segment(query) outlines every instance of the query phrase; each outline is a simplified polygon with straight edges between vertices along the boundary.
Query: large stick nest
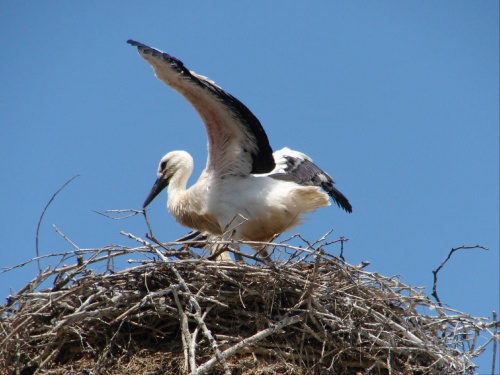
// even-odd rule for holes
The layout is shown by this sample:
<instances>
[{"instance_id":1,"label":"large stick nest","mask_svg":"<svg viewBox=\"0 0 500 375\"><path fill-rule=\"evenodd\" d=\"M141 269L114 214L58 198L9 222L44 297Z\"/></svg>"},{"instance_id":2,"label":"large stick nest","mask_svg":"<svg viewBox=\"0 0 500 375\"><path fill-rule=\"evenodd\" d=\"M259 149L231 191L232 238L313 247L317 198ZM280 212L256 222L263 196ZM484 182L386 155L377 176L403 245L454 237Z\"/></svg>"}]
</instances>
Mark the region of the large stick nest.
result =
<instances>
[{"instance_id":1,"label":"large stick nest","mask_svg":"<svg viewBox=\"0 0 500 375\"><path fill-rule=\"evenodd\" d=\"M475 366L470 360L480 354L485 346L475 346L478 335L491 327L493 323L445 308L427 298L420 289L404 285L397 277L385 277L348 264L325 252L325 247L339 241L327 242L324 238L301 248L283 243L274 246L276 262L252 260L244 264L212 261L193 255L185 244L155 244L129 236L141 242L138 248L110 247L99 249L79 249L63 254L57 267L42 272L17 294L10 296L6 305L0 305L0 373L23 374L144 374L187 373L264 374L276 373L293 374L472 374ZM145 255L150 259L140 261L139 265L116 272L110 267L117 257L132 253ZM95 262L107 262L99 274L95 270ZM72 260L73 265L61 265ZM183 245L174 250L172 245Z\"/></svg>"}]
</instances>

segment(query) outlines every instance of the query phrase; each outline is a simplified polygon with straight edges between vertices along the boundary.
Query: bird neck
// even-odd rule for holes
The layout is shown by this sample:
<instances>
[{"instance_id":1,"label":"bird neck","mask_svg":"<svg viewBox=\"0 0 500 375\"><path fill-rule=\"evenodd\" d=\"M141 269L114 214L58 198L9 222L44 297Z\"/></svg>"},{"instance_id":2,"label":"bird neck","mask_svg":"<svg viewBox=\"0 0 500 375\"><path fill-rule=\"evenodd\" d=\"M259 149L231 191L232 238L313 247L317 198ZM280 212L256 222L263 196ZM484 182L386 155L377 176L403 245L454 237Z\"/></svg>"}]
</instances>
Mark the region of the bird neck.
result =
<instances>
[{"instance_id":1,"label":"bird neck","mask_svg":"<svg viewBox=\"0 0 500 375\"><path fill-rule=\"evenodd\" d=\"M191 168L187 165L178 169L171 178L168 187L168 195L167 204L169 211L173 212L177 210L179 205L185 205L188 200L186 199L188 192L187 188L186 190L188 180L192 172L192 166Z\"/></svg>"}]
</instances>

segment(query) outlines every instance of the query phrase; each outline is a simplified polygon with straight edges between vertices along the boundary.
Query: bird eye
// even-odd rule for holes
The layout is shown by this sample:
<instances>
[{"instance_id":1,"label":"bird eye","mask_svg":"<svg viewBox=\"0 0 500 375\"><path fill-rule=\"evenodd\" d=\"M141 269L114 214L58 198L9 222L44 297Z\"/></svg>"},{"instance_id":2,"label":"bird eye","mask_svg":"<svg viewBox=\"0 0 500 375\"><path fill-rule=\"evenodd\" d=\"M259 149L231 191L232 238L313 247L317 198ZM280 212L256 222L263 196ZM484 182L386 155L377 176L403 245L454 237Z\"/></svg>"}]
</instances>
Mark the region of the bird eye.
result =
<instances>
[{"instance_id":1,"label":"bird eye","mask_svg":"<svg viewBox=\"0 0 500 375\"><path fill-rule=\"evenodd\" d=\"M164 161L160 163L160 170L164 171L165 170L167 165L167 161Z\"/></svg>"}]
</instances>

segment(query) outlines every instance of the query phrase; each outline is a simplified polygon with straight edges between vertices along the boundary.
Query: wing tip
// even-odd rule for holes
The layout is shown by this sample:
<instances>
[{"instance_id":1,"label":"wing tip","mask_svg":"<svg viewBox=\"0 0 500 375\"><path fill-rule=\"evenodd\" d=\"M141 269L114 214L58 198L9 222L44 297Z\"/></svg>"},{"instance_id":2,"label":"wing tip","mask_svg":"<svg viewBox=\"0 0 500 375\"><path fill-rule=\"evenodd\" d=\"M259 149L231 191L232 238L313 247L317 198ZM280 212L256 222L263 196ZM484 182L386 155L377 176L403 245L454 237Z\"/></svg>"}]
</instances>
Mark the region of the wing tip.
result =
<instances>
[{"instance_id":1,"label":"wing tip","mask_svg":"<svg viewBox=\"0 0 500 375\"><path fill-rule=\"evenodd\" d=\"M348 200L344 195L339 192L340 194L341 195L332 196L333 199L337 205L345 211L350 214L352 213L352 206Z\"/></svg>"},{"instance_id":2,"label":"wing tip","mask_svg":"<svg viewBox=\"0 0 500 375\"><path fill-rule=\"evenodd\" d=\"M322 187L328 194L338 206L340 208L341 208L348 213L352 213L352 206L349 201L339 190L334 187L332 183L328 183L330 184L322 184Z\"/></svg>"},{"instance_id":3,"label":"wing tip","mask_svg":"<svg viewBox=\"0 0 500 375\"><path fill-rule=\"evenodd\" d=\"M352 213L352 207L348 200L344 197L344 199L333 198L334 202L338 205L338 207L342 209L346 212L350 214Z\"/></svg>"},{"instance_id":4,"label":"wing tip","mask_svg":"<svg viewBox=\"0 0 500 375\"><path fill-rule=\"evenodd\" d=\"M128 39L126 43L130 44L131 45L136 47L143 46L144 46L143 44L134 40L130 39Z\"/></svg>"},{"instance_id":5,"label":"wing tip","mask_svg":"<svg viewBox=\"0 0 500 375\"><path fill-rule=\"evenodd\" d=\"M130 39L126 42L132 46L137 47L137 49L141 55L147 54L155 56L160 55L164 55L166 54L161 51L157 49L131 39Z\"/></svg>"},{"instance_id":6,"label":"wing tip","mask_svg":"<svg viewBox=\"0 0 500 375\"><path fill-rule=\"evenodd\" d=\"M186 76L192 76L191 72L185 67L182 61L156 48L152 47L131 39L127 40L128 45L129 44L136 47L140 55L151 63L149 56L155 58L159 58L165 62L171 65L171 68L174 68L179 73Z\"/></svg>"}]
</instances>

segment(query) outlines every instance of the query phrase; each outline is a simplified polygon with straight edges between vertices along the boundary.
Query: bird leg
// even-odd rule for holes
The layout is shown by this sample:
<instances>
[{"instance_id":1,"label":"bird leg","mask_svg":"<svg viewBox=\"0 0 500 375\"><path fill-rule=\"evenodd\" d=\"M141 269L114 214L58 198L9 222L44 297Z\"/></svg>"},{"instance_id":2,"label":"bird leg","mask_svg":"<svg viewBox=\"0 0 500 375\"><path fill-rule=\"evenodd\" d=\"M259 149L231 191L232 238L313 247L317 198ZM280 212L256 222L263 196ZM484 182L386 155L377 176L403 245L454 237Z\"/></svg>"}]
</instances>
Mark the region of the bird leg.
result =
<instances>
[{"instance_id":1,"label":"bird leg","mask_svg":"<svg viewBox=\"0 0 500 375\"><path fill-rule=\"evenodd\" d=\"M253 247L251 248L255 251L256 255L264 259L265 260L271 260L270 258L270 254L268 250L268 246L264 245L265 246Z\"/></svg>"},{"instance_id":2,"label":"bird leg","mask_svg":"<svg viewBox=\"0 0 500 375\"><path fill-rule=\"evenodd\" d=\"M209 257L208 258L209 260L220 261L228 261L232 262L232 259L228 251L228 245L226 244L213 244L211 248L211 253Z\"/></svg>"},{"instance_id":3,"label":"bird leg","mask_svg":"<svg viewBox=\"0 0 500 375\"><path fill-rule=\"evenodd\" d=\"M235 262L238 263L244 263L243 256L239 253L232 253L234 254ZM238 244L233 244L233 248L234 246L235 250L239 250L238 251L240 250L240 245Z\"/></svg>"}]
</instances>

